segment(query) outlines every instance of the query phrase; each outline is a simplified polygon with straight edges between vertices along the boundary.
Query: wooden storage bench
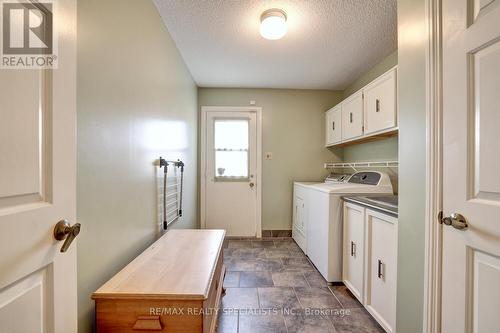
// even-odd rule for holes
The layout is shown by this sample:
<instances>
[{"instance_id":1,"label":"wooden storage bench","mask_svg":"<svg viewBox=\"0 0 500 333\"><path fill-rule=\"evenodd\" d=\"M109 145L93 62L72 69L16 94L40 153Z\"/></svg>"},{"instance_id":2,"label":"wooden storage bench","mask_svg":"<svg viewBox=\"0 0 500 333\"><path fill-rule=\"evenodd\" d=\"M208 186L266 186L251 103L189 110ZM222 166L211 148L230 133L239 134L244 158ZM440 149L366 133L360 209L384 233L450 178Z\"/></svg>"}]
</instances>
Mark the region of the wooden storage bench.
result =
<instances>
[{"instance_id":1,"label":"wooden storage bench","mask_svg":"<svg viewBox=\"0 0 500 333\"><path fill-rule=\"evenodd\" d=\"M97 332L128 332L153 331L183 333L214 332L215 328L225 272L222 250L225 230L170 230L95 292L91 298L95 300Z\"/></svg>"}]
</instances>

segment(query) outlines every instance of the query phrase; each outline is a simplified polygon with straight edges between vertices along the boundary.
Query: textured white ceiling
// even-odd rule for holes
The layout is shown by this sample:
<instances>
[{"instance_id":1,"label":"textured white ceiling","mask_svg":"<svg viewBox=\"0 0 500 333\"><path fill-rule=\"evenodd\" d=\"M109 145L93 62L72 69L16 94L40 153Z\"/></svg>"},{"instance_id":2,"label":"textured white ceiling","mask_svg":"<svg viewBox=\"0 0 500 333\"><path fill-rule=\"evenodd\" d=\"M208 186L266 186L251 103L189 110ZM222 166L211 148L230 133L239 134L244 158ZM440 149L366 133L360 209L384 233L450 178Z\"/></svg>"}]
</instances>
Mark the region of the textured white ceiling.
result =
<instances>
[{"instance_id":1,"label":"textured white ceiling","mask_svg":"<svg viewBox=\"0 0 500 333\"><path fill-rule=\"evenodd\" d=\"M318 89L343 89L397 48L397 29L396 0L187 0L154 0L163 19L197 84L202 87L244 87ZM288 14L288 33L283 39L276 41L264 40L259 33L260 14L268 8L281 8Z\"/></svg>"}]
</instances>

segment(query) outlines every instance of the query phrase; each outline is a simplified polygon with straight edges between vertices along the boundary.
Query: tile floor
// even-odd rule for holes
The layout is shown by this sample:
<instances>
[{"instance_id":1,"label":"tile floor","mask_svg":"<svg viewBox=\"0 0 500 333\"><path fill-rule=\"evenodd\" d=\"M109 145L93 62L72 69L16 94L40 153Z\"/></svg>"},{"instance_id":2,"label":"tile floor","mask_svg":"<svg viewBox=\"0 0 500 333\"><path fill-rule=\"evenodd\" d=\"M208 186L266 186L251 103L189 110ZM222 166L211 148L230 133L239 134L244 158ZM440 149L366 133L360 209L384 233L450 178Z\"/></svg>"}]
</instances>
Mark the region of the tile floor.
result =
<instances>
[{"instance_id":1,"label":"tile floor","mask_svg":"<svg viewBox=\"0 0 500 333\"><path fill-rule=\"evenodd\" d=\"M329 286L292 239L288 238L256 240L225 240L224 261L227 271L224 283L227 292L222 299L217 333L262 333L293 333L297 332L312 333L335 332L341 333L350 332L385 332L343 285Z\"/></svg>"}]
</instances>

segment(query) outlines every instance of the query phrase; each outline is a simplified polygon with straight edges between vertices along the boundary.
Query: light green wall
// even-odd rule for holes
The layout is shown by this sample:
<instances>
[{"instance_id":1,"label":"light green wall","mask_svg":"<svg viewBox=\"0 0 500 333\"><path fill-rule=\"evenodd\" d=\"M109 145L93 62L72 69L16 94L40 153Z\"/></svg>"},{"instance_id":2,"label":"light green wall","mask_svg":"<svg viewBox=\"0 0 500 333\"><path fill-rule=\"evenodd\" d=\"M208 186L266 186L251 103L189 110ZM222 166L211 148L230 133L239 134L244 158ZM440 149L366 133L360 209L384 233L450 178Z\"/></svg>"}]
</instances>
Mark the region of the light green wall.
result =
<instances>
[{"instance_id":1,"label":"light green wall","mask_svg":"<svg viewBox=\"0 0 500 333\"><path fill-rule=\"evenodd\" d=\"M249 106L249 100L255 100L258 106L263 107L263 152L273 152L273 160L263 160L263 209L262 230L291 230L292 212L292 185L295 180L312 181L321 180L327 174L322 164L327 161L341 161L341 149L331 150L324 148L325 137L324 112L341 100L341 92L329 91L299 90L255 89L200 88L198 92L200 106Z\"/></svg>"},{"instance_id":2,"label":"light green wall","mask_svg":"<svg viewBox=\"0 0 500 333\"><path fill-rule=\"evenodd\" d=\"M391 137L393 138L384 139L379 141L375 141L349 146L344 148L343 154L345 162L369 161L398 160L398 137Z\"/></svg>"},{"instance_id":3,"label":"light green wall","mask_svg":"<svg viewBox=\"0 0 500 333\"><path fill-rule=\"evenodd\" d=\"M343 153L344 157L344 161L348 162L363 161L392 160L398 160L398 138L396 137L391 138L378 141L359 144L345 147ZM397 50L390 54L374 67L352 83L343 91L343 98L345 99L355 92L362 88L376 78L398 64Z\"/></svg>"},{"instance_id":4,"label":"light green wall","mask_svg":"<svg viewBox=\"0 0 500 333\"><path fill-rule=\"evenodd\" d=\"M78 2L78 166L77 217L83 228L78 239L78 280L79 332L90 332L93 324L94 312L90 294L154 241L158 237L156 183L154 161L161 155L170 159L180 158L186 162L184 202L184 218L173 227L197 227L197 180L196 176L197 156L197 89L179 53L164 26L153 3L148 0L85 0Z\"/></svg>"},{"instance_id":5,"label":"light green wall","mask_svg":"<svg viewBox=\"0 0 500 333\"><path fill-rule=\"evenodd\" d=\"M395 50L367 72L357 79L344 89L343 94L344 99L348 97L355 92L362 88L376 78L393 67L397 65L398 61L398 54L397 50Z\"/></svg>"},{"instance_id":6,"label":"light green wall","mask_svg":"<svg viewBox=\"0 0 500 333\"><path fill-rule=\"evenodd\" d=\"M425 187L426 153L426 44L428 40L426 33L426 19L425 0L398 0L398 22L399 96L399 109L400 115L399 130L399 186L398 267L397 312L397 332L419 333L423 331L424 261L424 242L425 201L426 195Z\"/></svg>"}]
</instances>

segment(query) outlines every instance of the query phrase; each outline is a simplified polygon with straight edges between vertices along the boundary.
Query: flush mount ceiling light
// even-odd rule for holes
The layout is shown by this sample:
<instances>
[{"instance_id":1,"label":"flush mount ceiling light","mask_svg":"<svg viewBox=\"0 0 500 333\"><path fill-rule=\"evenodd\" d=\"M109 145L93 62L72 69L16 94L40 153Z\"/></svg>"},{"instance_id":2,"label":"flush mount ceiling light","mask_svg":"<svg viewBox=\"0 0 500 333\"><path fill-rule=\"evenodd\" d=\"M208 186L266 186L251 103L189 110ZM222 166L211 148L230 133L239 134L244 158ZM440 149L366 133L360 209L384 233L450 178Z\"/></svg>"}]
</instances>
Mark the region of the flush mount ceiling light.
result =
<instances>
[{"instance_id":1,"label":"flush mount ceiling light","mask_svg":"<svg viewBox=\"0 0 500 333\"><path fill-rule=\"evenodd\" d=\"M272 40L276 40L282 38L286 34L287 30L287 26L286 22L287 18L286 14L283 10L277 9L269 9L262 13L261 18L260 33L265 39Z\"/></svg>"}]
</instances>

